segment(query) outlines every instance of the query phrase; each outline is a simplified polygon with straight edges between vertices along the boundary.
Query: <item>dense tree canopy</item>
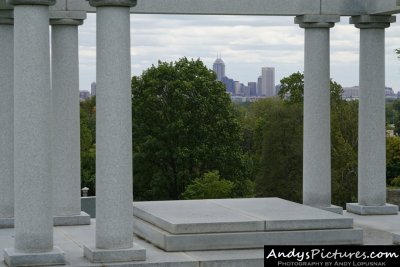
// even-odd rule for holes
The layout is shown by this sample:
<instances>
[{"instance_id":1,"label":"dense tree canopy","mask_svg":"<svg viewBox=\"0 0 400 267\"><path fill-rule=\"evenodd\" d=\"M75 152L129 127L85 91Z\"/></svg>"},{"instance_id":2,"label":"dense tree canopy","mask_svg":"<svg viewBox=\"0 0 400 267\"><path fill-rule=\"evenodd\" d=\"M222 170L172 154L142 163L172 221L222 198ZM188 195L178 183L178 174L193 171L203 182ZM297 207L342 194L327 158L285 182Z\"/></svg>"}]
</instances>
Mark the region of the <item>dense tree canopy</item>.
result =
<instances>
[{"instance_id":1,"label":"dense tree canopy","mask_svg":"<svg viewBox=\"0 0 400 267\"><path fill-rule=\"evenodd\" d=\"M256 180L257 196L278 196L298 202L302 202L302 152L303 130L303 107L304 75L298 72L281 79L281 90L279 95L282 100L274 99L259 101L250 107L248 117L252 122L248 124L252 130L252 138L255 143L254 150L255 159L259 166ZM358 102L348 102L341 100L342 86L331 80L331 139L332 149L331 153L332 159L332 200L334 204L343 205L347 202L355 200L357 195L356 187L357 171L357 114Z\"/></svg>"},{"instance_id":2,"label":"dense tree canopy","mask_svg":"<svg viewBox=\"0 0 400 267\"><path fill-rule=\"evenodd\" d=\"M202 177L204 173L211 171L218 171L222 178L231 181L235 184L231 197L240 196L251 194L250 170L249 157L243 152L242 145L241 127L228 94L226 94L224 85L216 80L216 75L199 60L189 60L184 58L174 63L159 62L157 66L153 66L144 72L141 76L132 78L133 138L133 154L135 199L179 199L186 188L197 178Z\"/></svg>"},{"instance_id":3,"label":"dense tree canopy","mask_svg":"<svg viewBox=\"0 0 400 267\"><path fill-rule=\"evenodd\" d=\"M81 188L88 187L90 195L95 195L95 156L96 152L95 145L95 138L96 116L96 101L95 96L89 99L80 103L80 124L81 140L80 144L81 150Z\"/></svg>"}]
</instances>

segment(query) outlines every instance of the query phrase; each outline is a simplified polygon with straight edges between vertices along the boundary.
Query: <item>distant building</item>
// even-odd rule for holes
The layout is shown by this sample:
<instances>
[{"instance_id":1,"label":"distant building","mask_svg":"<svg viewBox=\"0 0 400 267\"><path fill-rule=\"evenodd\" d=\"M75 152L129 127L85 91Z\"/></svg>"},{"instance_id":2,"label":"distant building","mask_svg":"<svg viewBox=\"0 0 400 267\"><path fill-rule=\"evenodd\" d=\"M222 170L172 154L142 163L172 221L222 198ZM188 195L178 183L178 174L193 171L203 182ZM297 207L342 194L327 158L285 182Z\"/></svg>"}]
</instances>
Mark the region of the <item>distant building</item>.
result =
<instances>
[{"instance_id":1,"label":"distant building","mask_svg":"<svg viewBox=\"0 0 400 267\"><path fill-rule=\"evenodd\" d=\"M262 80L262 85L261 87L262 91L262 95L264 95L268 97L271 97L275 95L275 68L273 67L263 67L262 70L262 76L261 74Z\"/></svg>"},{"instance_id":2,"label":"distant building","mask_svg":"<svg viewBox=\"0 0 400 267\"><path fill-rule=\"evenodd\" d=\"M89 91L85 90L84 91L80 91L79 93L79 97L81 101L83 101L91 97L91 95Z\"/></svg>"},{"instance_id":3,"label":"distant building","mask_svg":"<svg viewBox=\"0 0 400 267\"><path fill-rule=\"evenodd\" d=\"M262 96L262 76L259 76L257 82L257 94L258 96Z\"/></svg>"},{"instance_id":4,"label":"distant building","mask_svg":"<svg viewBox=\"0 0 400 267\"><path fill-rule=\"evenodd\" d=\"M255 82L248 82L249 94L251 96L257 96L257 83Z\"/></svg>"},{"instance_id":5,"label":"distant building","mask_svg":"<svg viewBox=\"0 0 400 267\"><path fill-rule=\"evenodd\" d=\"M385 97L391 99L397 99L397 95L396 95L391 87L385 87Z\"/></svg>"},{"instance_id":6,"label":"distant building","mask_svg":"<svg viewBox=\"0 0 400 267\"><path fill-rule=\"evenodd\" d=\"M216 74L217 75L217 79L218 81L222 81L225 76L225 65L222 59L221 58L217 58L213 64L213 70Z\"/></svg>"},{"instance_id":7,"label":"distant building","mask_svg":"<svg viewBox=\"0 0 400 267\"><path fill-rule=\"evenodd\" d=\"M222 79L222 81L225 85L226 87L226 91L231 94L233 95L235 92L235 81L232 79L228 77L224 76Z\"/></svg>"},{"instance_id":8,"label":"distant building","mask_svg":"<svg viewBox=\"0 0 400 267\"><path fill-rule=\"evenodd\" d=\"M351 87L345 87L343 88L342 99L349 100L354 100L359 99L359 94L360 89L359 86L355 86ZM387 98L391 98L395 99L399 97L399 94L395 94L392 88L390 87L385 87L385 97Z\"/></svg>"},{"instance_id":9,"label":"distant building","mask_svg":"<svg viewBox=\"0 0 400 267\"><path fill-rule=\"evenodd\" d=\"M91 85L91 96L95 96L96 94L96 82L92 82Z\"/></svg>"},{"instance_id":10,"label":"distant building","mask_svg":"<svg viewBox=\"0 0 400 267\"><path fill-rule=\"evenodd\" d=\"M348 100L352 100L359 99L359 86L355 86L351 87L343 87L342 98L343 99Z\"/></svg>"}]
</instances>

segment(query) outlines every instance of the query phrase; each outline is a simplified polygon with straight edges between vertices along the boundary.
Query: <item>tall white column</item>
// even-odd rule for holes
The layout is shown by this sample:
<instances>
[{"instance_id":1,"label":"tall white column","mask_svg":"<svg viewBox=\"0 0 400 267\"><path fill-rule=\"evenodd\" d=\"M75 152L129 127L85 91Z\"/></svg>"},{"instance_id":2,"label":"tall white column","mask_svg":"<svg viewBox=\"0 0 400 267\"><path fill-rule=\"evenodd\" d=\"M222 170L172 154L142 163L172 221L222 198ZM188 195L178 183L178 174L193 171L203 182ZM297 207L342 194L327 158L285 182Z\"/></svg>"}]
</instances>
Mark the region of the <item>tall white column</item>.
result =
<instances>
[{"instance_id":1,"label":"tall white column","mask_svg":"<svg viewBox=\"0 0 400 267\"><path fill-rule=\"evenodd\" d=\"M55 225L75 225L90 224L90 216L81 211L80 188L80 133L79 80L78 39L78 25L82 24L83 20L86 16L85 12L73 12L76 19L68 18L59 18L49 20L52 26L51 43L52 52L51 56L52 64L52 167L53 189L53 212Z\"/></svg>"},{"instance_id":2,"label":"tall white column","mask_svg":"<svg viewBox=\"0 0 400 267\"><path fill-rule=\"evenodd\" d=\"M295 18L295 22L301 27L305 29L304 76L304 108L303 153L303 204L313 206L341 214L343 210L339 207L331 205L331 147L330 124L330 34L329 29L334 26L334 23L339 21L340 17L336 15L304 15Z\"/></svg>"},{"instance_id":3,"label":"tall white column","mask_svg":"<svg viewBox=\"0 0 400 267\"><path fill-rule=\"evenodd\" d=\"M14 10L14 173L15 213L15 243L14 248L5 249L4 259L9 266L34 265L42 265L65 264L64 254L60 249L53 247L52 188L51 169L51 130L50 125L51 115L50 65L49 42L49 4L55 4L55 0L9 0L8 2L15 5Z\"/></svg>"},{"instance_id":4,"label":"tall white column","mask_svg":"<svg viewBox=\"0 0 400 267\"><path fill-rule=\"evenodd\" d=\"M133 243L133 211L132 204L133 200L132 177L132 127L131 100L130 35L130 7L136 4L136 0L122 0L118 1L106 0L90 0L90 4L96 7L97 19L97 61L96 114L96 247L84 247L84 255L93 262L145 260L145 250ZM118 251L114 256L110 255L109 250Z\"/></svg>"},{"instance_id":5,"label":"tall white column","mask_svg":"<svg viewBox=\"0 0 400 267\"><path fill-rule=\"evenodd\" d=\"M14 207L14 189L13 166L13 127L13 59L13 21L11 13L13 11L0 11L0 186L0 228L13 227Z\"/></svg>"},{"instance_id":6,"label":"tall white column","mask_svg":"<svg viewBox=\"0 0 400 267\"><path fill-rule=\"evenodd\" d=\"M390 26L390 23L395 21L395 17L391 16L366 16L351 17L350 22L360 29L360 70L359 77L360 81L359 120L358 159L358 203L347 203L347 210L351 212L364 215L377 214L398 214L398 206L389 204L386 204L386 148L385 144L386 140L385 121L385 36L384 29Z\"/></svg>"}]
</instances>

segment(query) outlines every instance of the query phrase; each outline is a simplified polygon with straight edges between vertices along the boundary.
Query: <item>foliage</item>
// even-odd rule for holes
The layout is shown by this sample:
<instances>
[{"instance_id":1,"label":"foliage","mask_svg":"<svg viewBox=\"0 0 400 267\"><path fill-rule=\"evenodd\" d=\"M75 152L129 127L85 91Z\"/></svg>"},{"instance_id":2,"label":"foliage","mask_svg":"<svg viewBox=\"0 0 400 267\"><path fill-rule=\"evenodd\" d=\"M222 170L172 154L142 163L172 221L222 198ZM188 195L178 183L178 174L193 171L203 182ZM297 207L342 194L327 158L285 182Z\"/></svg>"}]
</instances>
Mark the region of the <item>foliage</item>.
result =
<instances>
[{"instance_id":1,"label":"foliage","mask_svg":"<svg viewBox=\"0 0 400 267\"><path fill-rule=\"evenodd\" d=\"M80 107L80 131L81 139L80 143L81 149L81 188L85 187L89 187L89 195L95 195L95 156L96 152L95 147L95 132L96 110L96 103L95 96L85 101L81 102Z\"/></svg>"},{"instance_id":2,"label":"foliage","mask_svg":"<svg viewBox=\"0 0 400 267\"><path fill-rule=\"evenodd\" d=\"M251 185L251 158L245 154L242 148L242 138L238 115L233 106L223 84L217 81L215 73L207 68L200 60L190 60L183 58L173 63L159 62L157 66L153 66L147 70L139 77L132 77L133 140L134 186L136 200L179 199L188 185L192 184L194 179L202 176L209 171L217 170L223 178L234 183L233 197L240 197L251 194L251 186L242 187L241 185Z\"/></svg>"},{"instance_id":3,"label":"foliage","mask_svg":"<svg viewBox=\"0 0 400 267\"><path fill-rule=\"evenodd\" d=\"M304 75L298 72L281 79L281 90L279 94L281 100L265 100L256 102L249 110L249 121L246 125L251 129L253 138L253 151L256 155L255 160L259 167L259 171L256 180L257 196L276 196L295 201L301 202L302 196L302 174L303 110ZM331 153L332 161L332 202L338 205L343 205L347 202L354 201L357 195L357 147L358 101L346 102L341 99L342 87L332 80L330 85L331 99L331 141L332 149Z\"/></svg>"},{"instance_id":4,"label":"foliage","mask_svg":"<svg viewBox=\"0 0 400 267\"><path fill-rule=\"evenodd\" d=\"M332 197L332 202L337 205L344 207L347 202L357 202L357 187L358 165L358 101L352 101L348 102L344 101L338 101L333 105L331 107L331 161Z\"/></svg>"},{"instance_id":5,"label":"foliage","mask_svg":"<svg viewBox=\"0 0 400 267\"><path fill-rule=\"evenodd\" d=\"M393 178L390 184L392 185L390 186L396 187L400 187L400 176Z\"/></svg>"},{"instance_id":6,"label":"foliage","mask_svg":"<svg viewBox=\"0 0 400 267\"><path fill-rule=\"evenodd\" d=\"M291 105L285 105L280 99L266 99L254 103L252 110L251 110L254 121L255 141L255 147L260 148L256 152L258 156L260 169L256 179L257 196L270 197L279 197L297 202L301 202L302 196L302 132L303 126L302 119L302 105L298 103Z\"/></svg>"},{"instance_id":7,"label":"foliage","mask_svg":"<svg viewBox=\"0 0 400 267\"><path fill-rule=\"evenodd\" d=\"M280 98L291 104L298 103L303 103L304 87L304 74L300 73L301 72L296 72L288 77L284 77L280 82L281 84L281 88L278 94ZM330 82L330 94L332 102L337 102L341 100L341 96L343 90L340 84L332 80Z\"/></svg>"},{"instance_id":8,"label":"foliage","mask_svg":"<svg viewBox=\"0 0 400 267\"><path fill-rule=\"evenodd\" d=\"M291 75L280 80L281 86L278 96L288 102L293 104L294 103L303 103L304 85L304 74L300 73L301 72L296 72Z\"/></svg>"},{"instance_id":9,"label":"foliage","mask_svg":"<svg viewBox=\"0 0 400 267\"><path fill-rule=\"evenodd\" d=\"M386 173L387 183L390 184L390 181L396 177L400 176L400 137L396 136L392 136L394 137L387 137L386 140Z\"/></svg>"},{"instance_id":10,"label":"foliage","mask_svg":"<svg viewBox=\"0 0 400 267\"><path fill-rule=\"evenodd\" d=\"M182 195L182 199L209 199L228 198L232 197L234 186L235 186L233 182L226 180L220 178L218 171L211 171L204 174L202 178L197 178L190 184L186 188Z\"/></svg>"}]
</instances>

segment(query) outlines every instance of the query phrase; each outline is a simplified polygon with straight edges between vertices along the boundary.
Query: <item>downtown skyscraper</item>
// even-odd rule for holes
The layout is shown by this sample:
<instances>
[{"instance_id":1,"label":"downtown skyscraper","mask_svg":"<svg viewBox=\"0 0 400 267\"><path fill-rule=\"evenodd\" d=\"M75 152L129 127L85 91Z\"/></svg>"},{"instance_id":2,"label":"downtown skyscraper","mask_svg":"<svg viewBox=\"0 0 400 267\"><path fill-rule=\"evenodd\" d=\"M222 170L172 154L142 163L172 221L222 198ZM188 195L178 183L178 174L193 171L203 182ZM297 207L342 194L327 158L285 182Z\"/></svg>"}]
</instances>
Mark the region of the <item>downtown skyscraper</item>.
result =
<instances>
[{"instance_id":1,"label":"downtown skyscraper","mask_svg":"<svg viewBox=\"0 0 400 267\"><path fill-rule=\"evenodd\" d=\"M213 64L213 70L217 75L217 79L218 81L222 81L225 76L225 64L221 58L219 57L217 57L217 58Z\"/></svg>"},{"instance_id":2,"label":"downtown skyscraper","mask_svg":"<svg viewBox=\"0 0 400 267\"><path fill-rule=\"evenodd\" d=\"M275 68L273 67L264 67L262 68L261 83L261 95L268 97L271 97L275 95Z\"/></svg>"}]
</instances>

